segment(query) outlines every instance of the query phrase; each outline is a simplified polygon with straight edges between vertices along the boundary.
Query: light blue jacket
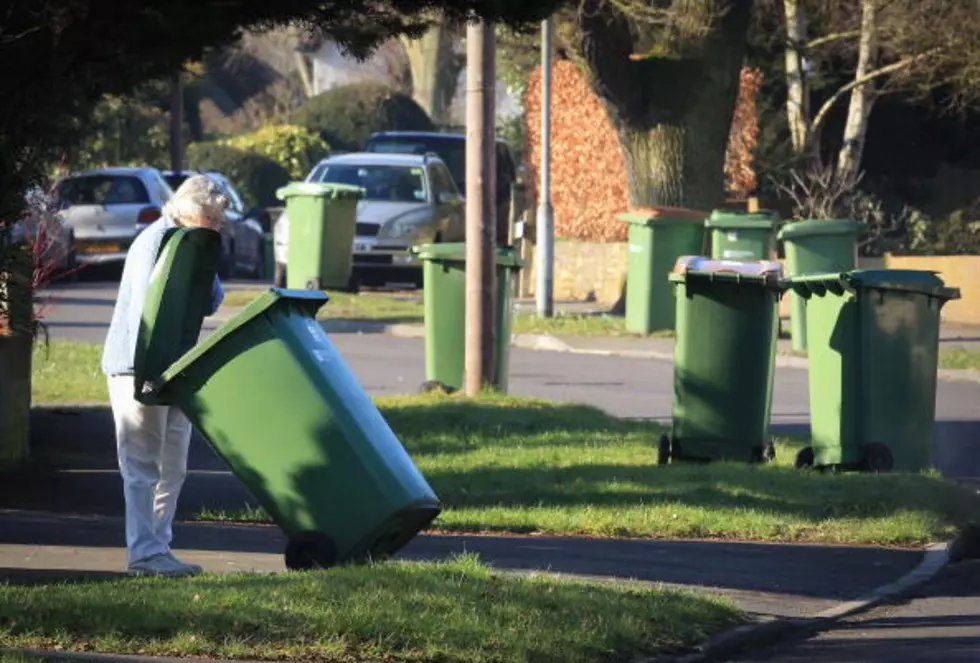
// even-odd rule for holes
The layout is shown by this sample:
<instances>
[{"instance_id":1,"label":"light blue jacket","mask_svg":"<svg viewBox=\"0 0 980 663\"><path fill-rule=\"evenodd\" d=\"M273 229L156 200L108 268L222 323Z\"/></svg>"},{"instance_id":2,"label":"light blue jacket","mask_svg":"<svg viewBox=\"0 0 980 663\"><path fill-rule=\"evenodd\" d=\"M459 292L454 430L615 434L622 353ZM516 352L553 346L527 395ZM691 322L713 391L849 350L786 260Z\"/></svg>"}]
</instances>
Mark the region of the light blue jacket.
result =
<instances>
[{"instance_id":1,"label":"light blue jacket","mask_svg":"<svg viewBox=\"0 0 980 663\"><path fill-rule=\"evenodd\" d=\"M140 323L151 275L165 232L177 226L169 217L165 216L149 226L135 238L127 254L119 287L118 295L106 339L101 362L101 371L108 376L133 374L134 361ZM223 299L224 293L219 279L215 277L209 315L215 312Z\"/></svg>"}]
</instances>

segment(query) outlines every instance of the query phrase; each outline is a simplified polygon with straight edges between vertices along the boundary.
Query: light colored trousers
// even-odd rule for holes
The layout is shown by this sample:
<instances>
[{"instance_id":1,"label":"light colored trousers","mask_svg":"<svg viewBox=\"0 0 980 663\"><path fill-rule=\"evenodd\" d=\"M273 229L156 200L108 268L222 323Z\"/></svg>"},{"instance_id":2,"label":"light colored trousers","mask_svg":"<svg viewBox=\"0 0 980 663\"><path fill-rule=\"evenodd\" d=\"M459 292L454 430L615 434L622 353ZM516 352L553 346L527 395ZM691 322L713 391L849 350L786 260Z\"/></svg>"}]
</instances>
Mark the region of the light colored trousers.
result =
<instances>
[{"instance_id":1,"label":"light colored trousers","mask_svg":"<svg viewBox=\"0 0 980 663\"><path fill-rule=\"evenodd\" d=\"M125 524L128 562L132 563L155 555L169 553L172 539L172 522L174 518L179 494L186 476L188 452L192 429L189 421L179 409L172 407L143 405L134 399L134 381L132 376L113 376L108 379L110 400L115 423L119 466L123 482L125 502Z\"/></svg>"}]
</instances>

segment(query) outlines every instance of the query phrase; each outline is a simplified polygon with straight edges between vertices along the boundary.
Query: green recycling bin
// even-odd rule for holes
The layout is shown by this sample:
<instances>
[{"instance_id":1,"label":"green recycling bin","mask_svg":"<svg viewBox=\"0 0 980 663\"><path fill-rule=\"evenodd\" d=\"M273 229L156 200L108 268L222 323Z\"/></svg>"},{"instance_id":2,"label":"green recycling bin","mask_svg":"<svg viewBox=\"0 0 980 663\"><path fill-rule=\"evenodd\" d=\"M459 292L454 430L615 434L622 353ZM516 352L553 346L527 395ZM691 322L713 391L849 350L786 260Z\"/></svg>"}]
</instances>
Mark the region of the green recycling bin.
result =
<instances>
[{"instance_id":1,"label":"green recycling bin","mask_svg":"<svg viewBox=\"0 0 980 663\"><path fill-rule=\"evenodd\" d=\"M622 214L618 218L628 224L628 273L626 295L625 326L629 332L647 334L661 330L674 330L675 306L672 288L668 276L676 260L682 256L700 254L704 248L706 214L694 210L662 207Z\"/></svg>"},{"instance_id":2,"label":"green recycling bin","mask_svg":"<svg viewBox=\"0 0 980 663\"><path fill-rule=\"evenodd\" d=\"M844 273L806 275L789 279L786 285L807 300L807 329L809 345L809 384L812 445L798 452L796 467L826 467L880 472L896 469L916 472L929 466L935 413L941 307L948 301L960 298L959 290L947 287L935 272L911 270L856 270Z\"/></svg>"},{"instance_id":3,"label":"green recycling bin","mask_svg":"<svg viewBox=\"0 0 980 663\"><path fill-rule=\"evenodd\" d=\"M413 247L412 252L423 261L423 276L426 378L424 389L439 387L452 392L463 386L465 354L465 243L441 243ZM523 265L513 248L503 247L496 251L496 278L495 339L492 386L506 393L508 381L512 313L510 299L512 274Z\"/></svg>"},{"instance_id":4,"label":"green recycling bin","mask_svg":"<svg viewBox=\"0 0 980 663\"><path fill-rule=\"evenodd\" d=\"M326 289L347 290L351 279L353 242L355 237L357 204L364 194L363 188L338 184L307 182L295 182L276 190L277 197L286 202L286 211L289 222L286 285L291 289L321 290Z\"/></svg>"},{"instance_id":5,"label":"green recycling bin","mask_svg":"<svg viewBox=\"0 0 980 663\"><path fill-rule=\"evenodd\" d=\"M767 260L772 257L775 246L775 232L780 219L775 212L761 212L749 213L719 210L714 210L705 225L711 234L711 257L715 259L741 261L752 261Z\"/></svg>"},{"instance_id":6,"label":"green recycling bin","mask_svg":"<svg viewBox=\"0 0 980 663\"><path fill-rule=\"evenodd\" d=\"M163 251L152 276L139 336L147 341L137 346L135 383L140 400L179 407L289 538L284 558L288 569L325 568L337 563L382 558L397 551L435 518L440 509L437 497L314 317L329 297L322 292L270 289L163 370L158 367L184 349L201 314L184 305L186 301L208 300L214 272L205 242L192 243L182 235L183 250ZM182 274L185 269L195 273L191 279Z\"/></svg>"},{"instance_id":7,"label":"green recycling bin","mask_svg":"<svg viewBox=\"0 0 980 663\"><path fill-rule=\"evenodd\" d=\"M674 397L671 433L659 439L657 457L660 464L675 460L726 460L765 462L773 459L775 454L770 434L770 420L782 266L774 261L744 262L710 260L704 257L688 256L678 260L669 278L675 286L677 312L674 369Z\"/></svg>"},{"instance_id":8,"label":"green recycling bin","mask_svg":"<svg viewBox=\"0 0 980 663\"><path fill-rule=\"evenodd\" d=\"M837 220L805 220L783 225L776 238L784 244L788 275L792 277L812 273L844 272L854 270L857 266L857 239L864 225L856 220L841 219ZM806 299L790 291L792 349L802 353L807 350L806 322Z\"/></svg>"}]
</instances>

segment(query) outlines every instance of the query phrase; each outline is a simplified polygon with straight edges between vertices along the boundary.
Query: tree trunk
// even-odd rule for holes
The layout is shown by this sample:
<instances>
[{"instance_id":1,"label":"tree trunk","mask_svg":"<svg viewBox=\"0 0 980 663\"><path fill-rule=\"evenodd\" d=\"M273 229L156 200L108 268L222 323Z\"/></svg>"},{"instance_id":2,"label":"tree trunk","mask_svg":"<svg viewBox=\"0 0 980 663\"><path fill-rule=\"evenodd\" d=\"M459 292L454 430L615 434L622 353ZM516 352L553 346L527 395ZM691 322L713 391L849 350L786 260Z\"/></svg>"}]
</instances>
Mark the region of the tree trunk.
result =
<instances>
[{"instance_id":1,"label":"tree trunk","mask_svg":"<svg viewBox=\"0 0 980 663\"><path fill-rule=\"evenodd\" d=\"M448 121L449 109L456 91L457 81L465 59L456 57L454 50L454 31L442 21L416 40L405 40L404 44L411 68L414 100L425 110L436 124L444 124Z\"/></svg>"},{"instance_id":2,"label":"tree trunk","mask_svg":"<svg viewBox=\"0 0 980 663\"><path fill-rule=\"evenodd\" d=\"M857 181L870 114L873 106L876 89L876 84L873 79L852 89L842 143L838 156L837 175L840 181L853 185ZM858 63L854 76L855 80L859 80L875 69L878 55L877 20L878 0L862 0L861 36L859 44Z\"/></svg>"},{"instance_id":3,"label":"tree trunk","mask_svg":"<svg viewBox=\"0 0 980 663\"><path fill-rule=\"evenodd\" d=\"M787 91L786 105L788 122L794 153L800 155L813 147L810 143L810 99L806 68L804 62L805 48L808 38L807 14L800 0L784 0L784 4L787 35L787 44L785 52L785 60Z\"/></svg>"}]
</instances>

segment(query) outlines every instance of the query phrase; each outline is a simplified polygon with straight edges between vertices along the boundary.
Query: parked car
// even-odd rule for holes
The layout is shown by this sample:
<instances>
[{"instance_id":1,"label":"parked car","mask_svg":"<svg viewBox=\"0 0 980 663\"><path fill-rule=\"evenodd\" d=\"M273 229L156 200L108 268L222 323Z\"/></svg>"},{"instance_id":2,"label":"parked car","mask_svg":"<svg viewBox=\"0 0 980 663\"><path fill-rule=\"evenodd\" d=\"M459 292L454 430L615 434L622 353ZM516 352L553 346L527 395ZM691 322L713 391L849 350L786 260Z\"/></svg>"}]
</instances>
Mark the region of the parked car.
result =
<instances>
[{"instance_id":1,"label":"parked car","mask_svg":"<svg viewBox=\"0 0 980 663\"><path fill-rule=\"evenodd\" d=\"M353 280L357 283L380 285L390 281L420 283L421 272L418 264L412 260L409 250L415 244L462 241L465 234L465 222L462 198L445 163L435 155L347 153L322 160L310 172L305 181L353 185L365 188L365 196L357 204L356 232L353 248ZM276 272L275 281L280 288L285 285L288 248L288 217L284 210L274 228Z\"/></svg>"},{"instance_id":2,"label":"parked car","mask_svg":"<svg viewBox=\"0 0 980 663\"><path fill-rule=\"evenodd\" d=\"M53 188L53 201L59 221L69 224L74 230L78 263L107 263L123 261L133 240L140 228L160 217L162 208L172 195L171 189L158 170L151 168L102 168L68 175L60 179Z\"/></svg>"},{"instance_id":3,"label":"parked car","mask_svg":"<svg viewBox=\"0 0 980 663\"><path fill-rule=\"evenodd\" d=\"M459 191L465 197L466 187L466 135L461 133L420 132L414 131L391 131L374 133L369 138L364 147L364 152L379 153L404 153L417 154L436 153L447 166ZM503 140L496 140L496 195L497 217L497 243L501 246L509 244L509 230L511 196L513 187L517 178L517 168L509 147Z\"/></svg>"},{"instance_id":4,"label":"parked car","mask_svg":"<svg viewBox=\"0 0 980 663\"><path fill-rule=\"evenodd\" d=\"M204 174L216 182L229 200L229 206L226 210L225 223L222 229L222 251L219 267L219 276L224 279L240 276L259 277L263 268L263 258L264 228L261 222L264 212L263 208L248 208L241 194L226 176L216 171L202 171L190 170L176 171L164 170L161 174L174 191L189 177L195 174Z\"/></svg>"},{"instance_id":5,"label":"parked car","mask_svg":"<svg viewBox=\"0 0 980 663\"><path fill-rule=\"evenodd\" d=\"M25 194L25 211L21 219L12 225L10 237L12 244L30 243L35 253L38 266L47 271L50 278L57 279L62 276L70 280L77 280L77 251L73 226L61 220L56 214L50 198L42 189L34 187Z\"/></svg>"}]
</instances>

